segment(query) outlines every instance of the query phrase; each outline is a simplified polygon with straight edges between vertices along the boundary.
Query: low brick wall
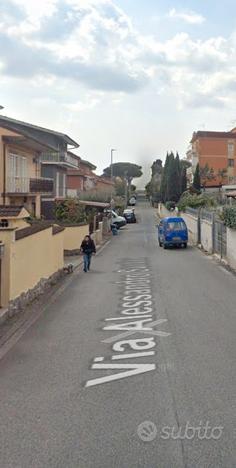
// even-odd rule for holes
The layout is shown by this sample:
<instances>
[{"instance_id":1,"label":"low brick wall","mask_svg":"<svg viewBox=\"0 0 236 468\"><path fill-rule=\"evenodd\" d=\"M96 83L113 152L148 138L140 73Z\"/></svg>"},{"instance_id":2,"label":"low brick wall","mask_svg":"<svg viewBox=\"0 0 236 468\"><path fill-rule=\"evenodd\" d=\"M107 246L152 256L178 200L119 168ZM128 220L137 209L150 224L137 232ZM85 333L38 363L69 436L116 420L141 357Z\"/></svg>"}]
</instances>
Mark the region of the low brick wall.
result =
<instances>
[{"instance_id":1,"label":"low brick wall","mask_svg":"<svg viewBox=\"0 0 236 468\"><path fill-rule=\"evenodd\" d=\"M181 213L181 216L184 220L188 228L189 240L192 245L197 245L198 241L198 219L193 216L189 214L183 213Z\"/></svg>"},{"instance_id":2,"label":"low brick wall","mask_svg":"<svg viewBox=\"0 0 236 468\"><path fill-rule=\"evenodd\" d=\"M84 238L89 232L89 225L87 224L83 224L81 225L76 225L64 226L64 249L65 255L75 255L79 253L79 251L82 241Z\"/></svg>"},{"instance_id":3,"label":"low brick wall","mask_svg":"<svg viewBox=\"0 0 236 468\"><path fill-rule=\"evenodd\" d=\"M231 268L233 268L235 271L236 269L236 230L235 230L228 228L227 229L227 260Z\"/></svg>"},{"instance_id":4,"label":"low brick wall","mask_svg":"<svg viewBox=\"0 0 236 468\"><path fill-rule=\"evenodd\" d=\"M42 278L33 288L28 290L29 291L24 292L18 297L10 301L8 307L8 312L7 317L11 317L24 310L25 307L44 294L54 285L58 282L61 277L65 275L63 268L53 274L48 278Z\"/></svg>"},{"instance_id":5,"label":"low brick wall","mask_svg":"<svg viewBox=\"0 0 236 468\"><path fill-rule=\"evenodd\" d=\"M211 254L213 253L213 226L211 222L206 220L201 220L201 245L203 249L207 252Z\"/></svg>"}]
</instances>

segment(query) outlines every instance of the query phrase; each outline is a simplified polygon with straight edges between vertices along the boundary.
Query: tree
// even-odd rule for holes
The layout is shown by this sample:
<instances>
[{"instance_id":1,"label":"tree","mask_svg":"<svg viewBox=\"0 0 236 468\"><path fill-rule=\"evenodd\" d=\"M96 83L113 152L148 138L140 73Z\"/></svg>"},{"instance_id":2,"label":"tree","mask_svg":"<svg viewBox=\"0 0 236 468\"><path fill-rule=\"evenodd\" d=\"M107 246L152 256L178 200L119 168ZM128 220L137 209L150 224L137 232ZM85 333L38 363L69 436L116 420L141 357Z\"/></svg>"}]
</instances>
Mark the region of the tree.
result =
<instances>
[{"instance_id":1,"label":"tree","mask_svg":"<svg viewBox=\"0 0 236 468\"><path fill-rule=\"evenodd\" d=\"M199 162L196 167L194 175L193 184L194 189L198 190L199 192L201 189L201 182L200 171Z\"/></svg>"},{"instance_id":2,"label":"tree","mask_svg":"<svg viewBox=\"0 0 236 468\"><path fill-rule=\"evenodd\" d=\"M122 179L117 177L115 181L115 190L116 196L119 196L124 197L125 195L126 185L126 181Z\"/></svg>"},{"instance_id":3,"label":"tree","mask_svg":"<svg viewBox=\"0 0 236 468\"><path fill-rule=\"evenodd\" d=\"M182 192L181 189L181 169L180 160L178 152L177 152L175 160L175 178L176 176L175 188L176 198L178 198L174 201L178 201L180 197Z\"/></svg>"},{"instance_id":4,"label":"tree","mask_svg":"<svg viewBox=\"0 0 236 468\"><path fill-rule=\"evenodd\" d=\"M162 175L160 190L160 197L162 202L166 202L167 200L167 184L168 174L169 162L170 156L168 152L167 153L166 158Z\"/></svg>"},{"instance_id":5,"label":"tree","mask_svg":"<svg viewBox=\"0 0 236 468\"><path fill-rule=\"evenodd\" d=\"M132 163L126 162L118 162L120 163L116 163L112 164L112 173L114 177L120 177L125 180L127 181L128 187L128 195L130 192L130 187L133 179L141 177L143 175L141 166ZM111 164L110 166L104 169L103 174L106 177L111 177Z\"/></svg>"},{"instance_id":6,"label":"tree","mask_svg":"<svg viewBox=\"0 0 236 468\"><path fill-rule=\"evenodd\" d=\"M167 174L167 188L166 201L173 201L177 202L179 198L180 194L180 189L179 185L180 181L180 175L178 170L177 169L178 164L178 160L175 159L173 152L169 155L168 171Z\"/></svg>"},{"instance_id":7,"label":"tree","mask_svg":"<svg viewBox=\"0 0 236 468\"><path fill-rule=\"evenodd\" d=\"M187 189L187 171L186 167L182 167L181 174L181 196Z\"/></svg>"},{"instance_id":8,"label":"tree","mask_svg":"<svg viewBox=\"0 0 236 468\"><path fill-rule=\"evenodd\" d=\"M150 197L152 194L151 181L147 183L145 187L147 198L150 199Z\"/></svg>"},{"instance_id":9,"label":"tree","mask_svg":"<svg viewBox=\"0 0 236 468\"><path fill-rule=\"evenodd\" d=\"M215 178L215 176L213 168L209 168L208 164L207 163L204 167L200 167L200 177L201 183L205 191L206 186L207 182L213 181Z\"/></svg>"},{"instance_id":10,"label":"tree","mask_svg":"<svg viewBox=\"0 0 236 468\"><path fill-rule=\"evenodd\" d=\"M225 178L227 177L227 169L225 168L221 169L219 169L218 172L218 174L217 174L220 181L220 182L221 187L223 183Z\"/></svg>"}]
</instances>

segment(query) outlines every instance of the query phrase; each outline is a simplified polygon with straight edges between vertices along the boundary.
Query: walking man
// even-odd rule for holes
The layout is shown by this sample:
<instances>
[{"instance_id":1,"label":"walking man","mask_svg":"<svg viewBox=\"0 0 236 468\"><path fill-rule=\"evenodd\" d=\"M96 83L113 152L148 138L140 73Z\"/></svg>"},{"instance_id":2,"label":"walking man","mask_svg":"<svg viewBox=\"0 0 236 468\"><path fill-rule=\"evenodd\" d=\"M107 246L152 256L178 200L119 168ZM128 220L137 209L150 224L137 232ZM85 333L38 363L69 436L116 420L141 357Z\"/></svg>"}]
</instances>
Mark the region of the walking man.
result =
<instances>
[{"instance_id":1,"label":"walking man","mask_svg":"<svg viewBox=\"0 0 236 468\"><path fill-rule=\"evenodd\" d=\"M90 235L86 235L84 239L81 244L80 250L83 254L84 266L84 272L86 272L90 270L91 258L93 253L96 253L96 249L94 241L91 239Z\"/></svg>"}]
</instances>

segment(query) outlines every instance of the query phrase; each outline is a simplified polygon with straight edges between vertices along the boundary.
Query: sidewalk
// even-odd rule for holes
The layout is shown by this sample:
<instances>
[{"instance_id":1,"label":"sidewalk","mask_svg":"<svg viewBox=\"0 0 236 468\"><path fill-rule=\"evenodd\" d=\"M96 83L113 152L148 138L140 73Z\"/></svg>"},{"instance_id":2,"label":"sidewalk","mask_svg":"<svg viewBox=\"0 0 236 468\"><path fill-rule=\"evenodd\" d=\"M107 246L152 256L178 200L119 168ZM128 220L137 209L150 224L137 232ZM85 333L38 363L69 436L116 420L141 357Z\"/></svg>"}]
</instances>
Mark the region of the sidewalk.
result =
<instances>
[{"instance_id":1,"label":"sidewalk","mask_svg":"<svg viewBox=\"0 0 236 468\"><path fill-rule=\"evenodd\" d=\"M53 297L57 295L61 289L66 288L69 283L73 280L73 273L69 274L66 274L42 296L40 296L34 301L27 305L23 311L9 318L7 309L2 309L0 315L0 349L21 329L35 320L40 316L41 312L49 302L53 301ZM81 272L78 271L83 264L83 255L78 255L76 256L66 256L64 259L64 268L68 267L69 263L73 265L73 269L77 274ZM97 245L97 250L98 254L109 242L112 236L108 235L104 237L102 244Z\"/></svg>"},{"instance_id":2,"label":"sidewalk","mask_svg":"<svg viewBox=\"0 0 236 468\"><path fill-rule=\"evenodd\" d=\"M83 255L73 255L71 256L64 256L64 268L66 268L70 265L73 265L73 268L74 270L81 266L83 263ZM98 253L104 245L105 247L106 243L108 243L112 236L108 234L109 235L105 236L104 237L101 244L96 245L96 249Z\"/></svg>"}]
</instances>

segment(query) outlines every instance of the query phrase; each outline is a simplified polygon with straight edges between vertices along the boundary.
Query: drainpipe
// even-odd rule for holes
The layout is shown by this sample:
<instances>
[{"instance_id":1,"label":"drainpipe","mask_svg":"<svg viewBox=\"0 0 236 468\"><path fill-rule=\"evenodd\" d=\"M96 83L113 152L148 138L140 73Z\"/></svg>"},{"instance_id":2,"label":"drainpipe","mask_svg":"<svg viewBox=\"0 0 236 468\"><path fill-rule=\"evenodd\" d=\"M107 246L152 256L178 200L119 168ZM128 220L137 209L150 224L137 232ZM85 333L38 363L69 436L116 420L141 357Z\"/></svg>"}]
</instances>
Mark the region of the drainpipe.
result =
<instances>
[{"instance_id":1,"label":"drainpipe","mask_svg":"<svg viewBox=\"0 0 236 468\"><path fill-rule=\"evenodd\" d=\"M6 202L6 145L7 144L3 143L3 203L5 206Z\"/></svg>"}]
</instances>

